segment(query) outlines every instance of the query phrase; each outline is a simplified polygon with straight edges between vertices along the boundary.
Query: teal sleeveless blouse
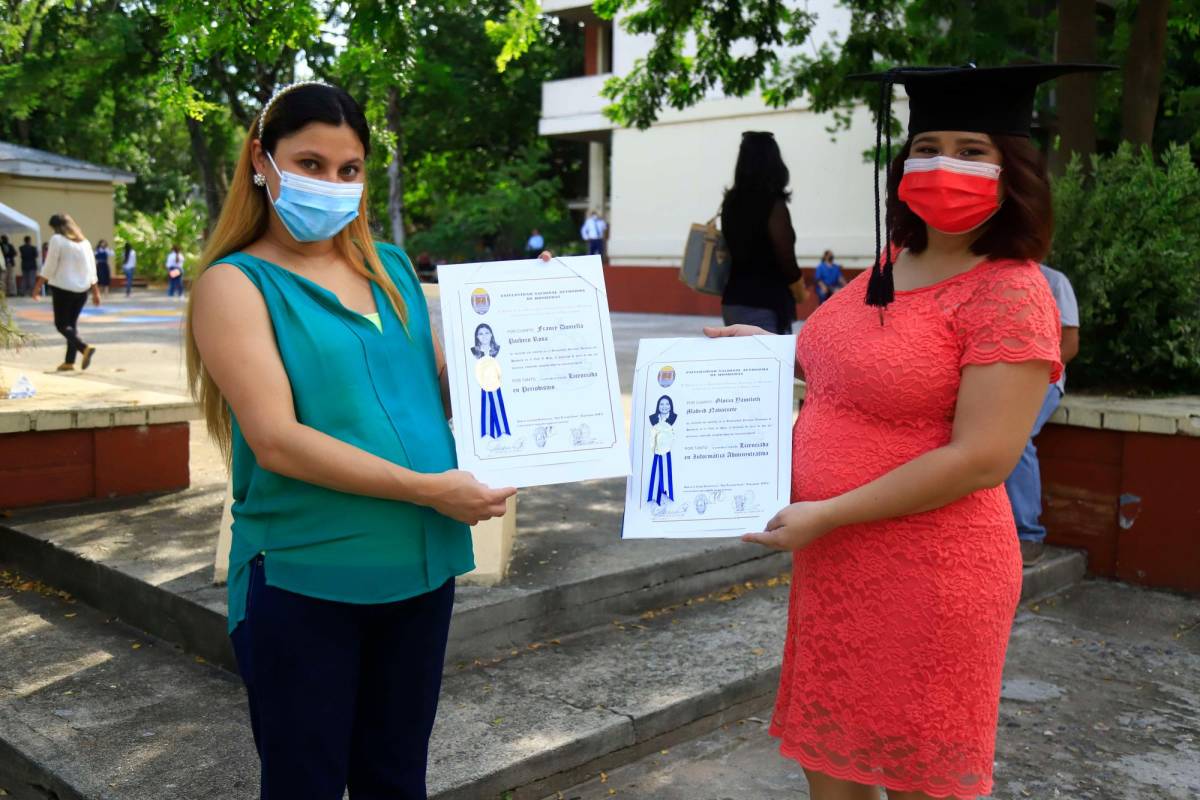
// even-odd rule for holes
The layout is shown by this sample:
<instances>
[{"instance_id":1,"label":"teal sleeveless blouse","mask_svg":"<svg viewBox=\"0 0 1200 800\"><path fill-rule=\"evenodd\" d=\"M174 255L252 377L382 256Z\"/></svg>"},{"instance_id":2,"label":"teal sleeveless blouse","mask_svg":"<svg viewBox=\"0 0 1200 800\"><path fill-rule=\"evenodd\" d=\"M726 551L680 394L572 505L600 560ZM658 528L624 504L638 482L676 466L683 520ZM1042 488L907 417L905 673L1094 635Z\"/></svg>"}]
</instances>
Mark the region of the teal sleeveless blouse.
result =
<instances>
[{"instance_id":1,"label":"teal sleeveless blouse","mask_svg":"<svg viewBox=\"0 0 1200 800\"><path fill-rule=\"evenodd\" d=\"M377 244L381 260L406 303L409 317L407 333L383 291L372 282L380 325L342 305L334 293L282 267L239 251L220 260L241 270L261 292L271 318L276 344L290 381L297 421L413 471L435 473L456 468L454 445L442 405L426 299L406 254L392 245ZM228 579L229 632L245 617L250 561L262 553L266 584L311 597L360 604L386 603L412 597L440 587L447 579L474 569L469 527L427 507L336 491L261 469L234 418L232 432L232 543Z\"/></svg>"}]
</instances>

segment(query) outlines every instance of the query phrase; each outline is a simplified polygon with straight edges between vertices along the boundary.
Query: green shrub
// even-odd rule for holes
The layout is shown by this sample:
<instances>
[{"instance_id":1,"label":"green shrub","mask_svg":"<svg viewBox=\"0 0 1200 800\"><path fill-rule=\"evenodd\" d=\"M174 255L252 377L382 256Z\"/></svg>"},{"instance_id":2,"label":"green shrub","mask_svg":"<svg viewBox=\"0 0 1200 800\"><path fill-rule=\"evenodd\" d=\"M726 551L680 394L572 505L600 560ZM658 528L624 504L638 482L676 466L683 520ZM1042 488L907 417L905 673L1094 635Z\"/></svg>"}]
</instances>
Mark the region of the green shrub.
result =
<instances>
[{"instance_id":1,"label":"green shrub","mask_svg":"<svg viewBox=\"0 0 1200 800\"><path fill-rule=\"evenodd\" d=\"M135 211L117 223L113 248L116 253L114 271L119 273L124 244L131 243L137 254L136 275L154 280L166 281L166 257L174 244L178 244L185 260L185 277L192 279L198 276L197 261L201 250L207 214L204 205L198 202L189 202L180 205L168 206L154 215Z\"/></svg>"},{"instance_id":2,"label":"green shrub","mask_svg":"<svg viewBox=\"0 0 1200 800\"><path fill-rule=\"evenodd\" d=\"M413 167L414 177L405 201L412 218L431 220L429 225L417 228L408 238L407 250L414 259L423 251L438 259L453 263L500 258L525 258L524 247L533 228L538 228L544 237L546 246L559 256L581 250L582 245L561 198L561 184L549 168L549 146L539 141L524 149L513 158L490 169L470 185L456 185L453 173L460 171L447 154L428 156Z\"/></svg>"},{"instance_id":3,"label":"green shrub","mask_svg":"<svg viewBox=\"0 0 1200 800\"><path fill-rule=\"evenodd\" d=\"M1128 394L1186 393L1200 390L1200 175L1186 146L1171 146L1157 162L1152 152L1124 146L1107 157L1093 157L1089 176L1077 158L1053 184L1056 232L1049 263L1069 276L1079 300L1081 350L1069 368L1071 386Z\"/></svg>"}]
</instances>

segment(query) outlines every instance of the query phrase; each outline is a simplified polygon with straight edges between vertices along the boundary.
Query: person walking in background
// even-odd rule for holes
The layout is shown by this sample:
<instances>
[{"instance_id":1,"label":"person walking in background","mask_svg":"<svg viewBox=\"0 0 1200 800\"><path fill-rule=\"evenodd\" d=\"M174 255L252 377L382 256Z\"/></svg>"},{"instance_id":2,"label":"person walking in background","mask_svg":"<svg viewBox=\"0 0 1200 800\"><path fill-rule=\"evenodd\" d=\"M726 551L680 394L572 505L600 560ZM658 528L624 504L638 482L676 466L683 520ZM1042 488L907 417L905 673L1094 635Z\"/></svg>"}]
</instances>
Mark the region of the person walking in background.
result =
<instances>
[{"instance_id":1,"label":"person walking in background","mask_svg":"<svg viewBox=\"0 0 1200 800\"><path fill-rule=\"evenodd\" d=\"M722 297L722 315L726 325L749 324L777 334L791 333L795 315L795 304L806 299L806 292L795 254L795 235L788 210L790 176L773 135L768 132L745 132L742 137L732 187L725 192L721 216L722 232L731 256L730 276Z\"/></svg>"},{"instance_id":2,"label":"person walking in background","mask_svg":"<svg viewBox=\"0 0 1200 800\"><path fill-rule=\"evenodd\" d=\"M136 266L137 256L136 251L130 243L126 243L123 250L122 265L125 281L125 296L130 298L132 291L133 283Z\"/></svg>"},{"instance_id":3,"label":"person walking in background","mask_svg":"<svg viewBox=\"0 0 1200 800\"><path fill-rule=\"evenodd\" d=\"M46 261L48 254L49 242L42 242L41 251L41 264L44 265Z\"/></svg>"},{"instance_id":4,"label":"person walking in background","mask_svg":"<svg viewBox=\"0 0 1200 800\"><path fill-rule=\"evenodd\" d=\"M178 244L174 244L166 259L166 267L169 279L168 292L168 297L177 296L182 298L184 293L183 289L184 259L180 251Z\"/></svg>"},{"instance_id":5,"label":"person walking in background","mask_svg":"<svg viewBox=\"0 0 1200 800\"><path fill-rule=\"evenodd\" d=\"M581 236L588 246L588 255L604 255L604 242L607 231L607 224L594 208L589 213L588 217L581 228Z\"/></svg>"},{"instance_id":6,"label":"person walking in background","mask_svg":"<svg viewBox=\"0 0 1200 800\"><path fill-rule=\"evenodd\" d=\"M55 232L47 244L47 256L33 290L32 298L38 301L43 286L48 284L51 288L55 327L67 342L65 361L56 369L60 371L74 371L76 355L82 353L82 369L87 370L97 349L80 340L77 330L78 320L90 292L96 307L101 303L93 248L73 219L66 213L57 213L50 218L49 225Z\"/></svg>"},{"instance_id":7,"label":"person walking in background","mask_svg":"<svg viewBox=\"0 0 1200 800\"><path fill-rule=\"evenodd\" d=\"M7 294L11 295L16 293L16 264L17 250L11 243L6 235L0 235L0 252L3 258L4 273L0 275L0 288Z\"/></svg>"},{"instance_id":8,"label":"person walking in background","mask_svg":"<svg viewBox=\"0 0 1200 800\"><path fill-rule=\"evenodd\" d=\"M109 294L111 285L111 263L115 255L114 251L110 248L106 240L101 239L94 254L96 263L97 281L101 291L105 295Z\"/></svg>"},{"instance_id":9,"label":"person walking in background","mask_svg":"<svg viewBox=\"0 0 1200 800\"><path fill-rule=\"evenodd\" d=\"M537 228L533 228L525 247L526 255L531 258L535 258L541 253L545 246L544 239Z\"/></svg>"},{"instance_id":10,"label":"person walking in background","mask_svg":"<svg viewBox=\"0 0 1200 800\"><path fill-rule=\"evenodd\" d=\"M1039 522L1042 511L1040 466L1034 441L1065 396L1065 370L1058 380L1049 386L1029 438L1015 468L1005 482L1017 530L1023 564L1027 566L1040 560L1044 555L1046 528ZM1072 286L1065 274L1043 264L1039 267L1051 290L1061 322L1061 360L1064 367L1078 354L1080 341L1078 303Z\"/></svg>"},{"instance_id":11,"label":"person walking in background","mask_svg":"<svg viewBox=\"0 0 1200 800\"><path fill-rule=\"evenodd\" d=\"M835 262L832 251L826 250L816 268L815 275L815 287L819 303L823 303L827 300L839 289L846 285L846 281L843 275L841 266Z\"/></svg>"},{"instance_id":12,"label":"person walking in background","mask_svg":"<svg viewBox=\"0 0 1200 800\"><path fill-rule=\"evenodd\" d=\"M32 295L33 287L36 281L38 266L38 248L32 244L31 236L25 236L19 250L20 256L21 278L17 294Z\"/></svg>"}]
</instances>

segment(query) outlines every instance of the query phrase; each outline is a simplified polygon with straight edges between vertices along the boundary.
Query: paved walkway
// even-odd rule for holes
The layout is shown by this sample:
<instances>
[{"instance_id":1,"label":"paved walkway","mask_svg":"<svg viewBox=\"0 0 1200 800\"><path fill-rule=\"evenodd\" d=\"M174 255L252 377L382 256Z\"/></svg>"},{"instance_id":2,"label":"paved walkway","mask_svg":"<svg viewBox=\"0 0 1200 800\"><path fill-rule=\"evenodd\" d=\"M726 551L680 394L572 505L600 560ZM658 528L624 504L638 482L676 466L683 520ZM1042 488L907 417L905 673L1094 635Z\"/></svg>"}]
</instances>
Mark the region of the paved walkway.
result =
<instances>
[{"instance_id":1,"label":"paved walkway","mask_svg":"<svg viewBox=\"0 0 1200 800\"><path fill-rule=\"evenodd\" d=\"M1200 797L1200 600L1103 581L1088 581L1061 597L1021 611L1008 650L997 740L994 798L1009 800L1195 800ZM766 734L769 706L756 715L725 726L712 733L616 769L550 798L577 800L600 800L612 797L663 800L747 800L751 798L809 798L800 765L778 755L777 742Z\"/></svg>"},{"instance_id":2,"label":"paved walkway","mask_svg":"<svg viewBox=\"0 0 1200 800\"><path fill-rule=\"evenodd\" d=\"M186 392L186 372L182 341L182 323L187 302L142 290L128 298L116 293L106 297L99 308L88 305L80 321L80 335L86 341L99 349L87 376L126 387L182 394ZM24 370L36 384L39 374L54 369L62 360L63 341L54 329L48 298L36 304L27 298L9 298L10 309L21 328L34 339L19 351L0 351L0 364ZM613 331L622 391L630 393L638 339L698 335L704 325L720 322L714 318L685 316L614 313ZM192 486L204 486L225 482L225 466L216 449L211 445L200 421L192 424L191 460ZM430 310L435 327L441 325L436 286L426 286Z\"/></svg>"}]
</instances>

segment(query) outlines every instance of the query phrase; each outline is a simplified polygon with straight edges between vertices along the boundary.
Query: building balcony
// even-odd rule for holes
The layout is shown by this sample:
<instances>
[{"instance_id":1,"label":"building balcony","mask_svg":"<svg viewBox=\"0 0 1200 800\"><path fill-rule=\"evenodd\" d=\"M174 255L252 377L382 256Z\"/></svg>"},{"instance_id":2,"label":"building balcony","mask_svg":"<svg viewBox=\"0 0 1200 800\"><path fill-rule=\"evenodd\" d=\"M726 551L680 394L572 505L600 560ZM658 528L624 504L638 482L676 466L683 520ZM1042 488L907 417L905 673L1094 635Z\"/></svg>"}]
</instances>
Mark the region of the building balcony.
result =
<instances>
[{"instance_id":1,"label":"building balcony","mask_svg":"<svg viewBox=\"0 0 1200 800\"><path fill-rule=\"evenodd\" d=\"M565 20L576 22L589 22L597 19L594 13L591 0L544 0L541 4L541 13L559 17Z\"/></svg>"},{"instance_id":2,"label":"building balcony","mask_svg":"<svg viewBox=\"0 0 1200 800\"><path fill-rule=\"evenodd\" d=\"M544 83L542 89L542 109L539 124L539 134L545 136L556 136L598 141L607 140L608 134L616 126L601 113L608 102L599 94L610 73L605 73L561 80Z\"/></svg>"}]
</instances>

